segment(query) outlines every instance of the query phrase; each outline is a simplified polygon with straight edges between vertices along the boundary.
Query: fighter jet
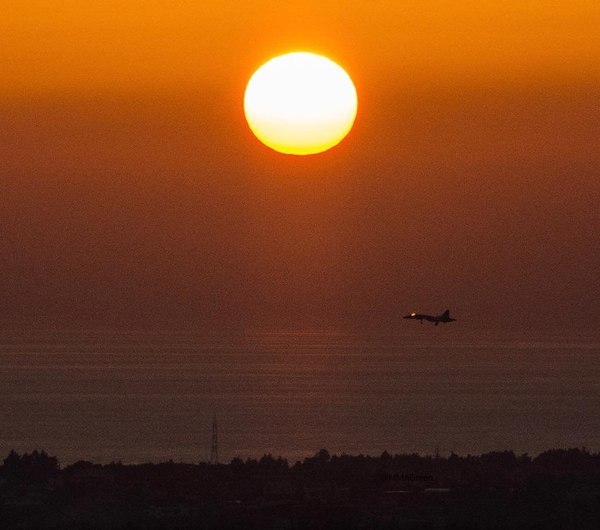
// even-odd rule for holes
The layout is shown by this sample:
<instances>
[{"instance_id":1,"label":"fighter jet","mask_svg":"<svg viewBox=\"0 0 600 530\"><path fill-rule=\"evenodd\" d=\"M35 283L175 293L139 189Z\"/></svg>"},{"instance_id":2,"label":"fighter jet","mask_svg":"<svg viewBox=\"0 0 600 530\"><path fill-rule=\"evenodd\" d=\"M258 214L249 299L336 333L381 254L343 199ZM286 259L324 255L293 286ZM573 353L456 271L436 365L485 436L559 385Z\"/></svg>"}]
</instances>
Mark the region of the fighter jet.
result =
<instances>
[{"instance_id":1,"label":"fighter jet","mask_svg":"<svg viewBox=\"0 0 600 530\"><path fill-rule=\"evenodd\" d=\"M432 322L436 327L440 322L444 323L453 322L456 320L449 317L450 311L446 310L442 315L438 316L434 316L422 314L417 313L413 312L409 315L402 317L405 319L409 319L420 320L422 325L424 319L430 322Z\"/></svg>"}]
</instances>

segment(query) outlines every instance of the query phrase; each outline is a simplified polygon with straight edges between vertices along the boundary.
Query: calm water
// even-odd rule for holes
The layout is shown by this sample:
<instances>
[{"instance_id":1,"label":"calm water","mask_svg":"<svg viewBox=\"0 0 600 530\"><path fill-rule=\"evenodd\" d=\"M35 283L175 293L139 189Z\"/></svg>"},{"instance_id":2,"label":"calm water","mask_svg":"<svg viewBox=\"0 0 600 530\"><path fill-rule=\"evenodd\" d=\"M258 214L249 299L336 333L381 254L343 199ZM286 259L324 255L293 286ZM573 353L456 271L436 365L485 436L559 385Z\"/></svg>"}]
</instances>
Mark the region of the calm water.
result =
<instances>
[{"instance_id":1,"label":"calm water","mask_svg":"<svg viewBox=\"0 0 600 530\"><path fill-rule=\"evenodd\" d=\"M583 337L568 340L561 338L456 337L456 328L415 325L409 335L368 335L327 332L250 332L233 336L188 332L135 332L93 331L4 333L0 342L0 458L13 448L20 452L42 447L64 464L83 459L106 463L115 460L134 462L174 460L192 462L209 459L213 410L218 414L220 460L229 461L234 455L259 457L266 452L296 460L325 447L332 453L435 452L478 453L509 448L533 454L552 447L585 446L594 451L600 450L600 341Z\"/></svg>"}]
</instances>

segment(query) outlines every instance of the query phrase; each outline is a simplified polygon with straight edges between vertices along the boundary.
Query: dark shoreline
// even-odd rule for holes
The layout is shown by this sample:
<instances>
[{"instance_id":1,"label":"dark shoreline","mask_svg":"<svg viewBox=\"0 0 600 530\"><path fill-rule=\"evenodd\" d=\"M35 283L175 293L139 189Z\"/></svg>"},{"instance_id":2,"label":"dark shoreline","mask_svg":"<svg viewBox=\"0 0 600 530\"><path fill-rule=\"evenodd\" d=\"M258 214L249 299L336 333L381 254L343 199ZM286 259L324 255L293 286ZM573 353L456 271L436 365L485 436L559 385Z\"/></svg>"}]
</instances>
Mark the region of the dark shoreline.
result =
<instances>
[{"instance_id":1,"label":"dark shoreline","mask_svg":"<svg viewBox=\"0 0 600 530\"><path fill-rule=\"evenodd\" d=\"M284 459L266 455L257 460L235 458L228 464L187 464L174 462L128 465L117 463L102 465L83 461L61 468L57 460L42 451L21 455L11 452L0 469L0 528L129 528L332 528L473 529L519 528L528 529L597 529L600 525L600 454L581 449L548 450L533 458L526 454L518 456L511 451L494 452L476 456L421 456L417 454L368 456L331 455L325 450L292 466Z\"/></svg>"}]
</instances>

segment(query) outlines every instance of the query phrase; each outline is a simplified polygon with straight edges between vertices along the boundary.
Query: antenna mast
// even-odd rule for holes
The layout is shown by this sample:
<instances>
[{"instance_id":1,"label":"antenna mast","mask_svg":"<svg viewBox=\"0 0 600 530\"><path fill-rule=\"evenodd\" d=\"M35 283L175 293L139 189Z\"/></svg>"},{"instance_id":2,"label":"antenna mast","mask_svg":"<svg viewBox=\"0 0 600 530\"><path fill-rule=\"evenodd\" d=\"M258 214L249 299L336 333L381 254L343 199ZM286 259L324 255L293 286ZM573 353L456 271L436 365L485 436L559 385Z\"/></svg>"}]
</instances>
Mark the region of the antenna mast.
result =
<instances>
[{"instance_id":1,"label":"antenna mast","mask_svg":"<svg viewBox=\"0 0 600 530\"><path fill-rule=\"evenodd\" d=\"M211 450L210 465L218 465L218 438L217 421L216 412L213 417L212 432L212 441Z\"/></svg>"}]
</instances>

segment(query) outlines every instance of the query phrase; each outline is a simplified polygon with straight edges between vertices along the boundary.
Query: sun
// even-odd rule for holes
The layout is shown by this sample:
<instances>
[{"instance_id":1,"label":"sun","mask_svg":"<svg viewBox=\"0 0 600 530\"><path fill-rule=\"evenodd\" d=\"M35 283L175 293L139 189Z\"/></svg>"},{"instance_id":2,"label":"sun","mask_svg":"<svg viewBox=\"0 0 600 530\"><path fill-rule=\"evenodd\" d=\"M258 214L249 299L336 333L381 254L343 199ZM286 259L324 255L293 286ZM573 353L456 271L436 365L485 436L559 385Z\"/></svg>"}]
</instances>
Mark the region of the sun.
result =
<instances>
[{"instance_id":1,"label":"sun","mask_svg":"<svg viewBox=\"0 0 600 530\"><path fill-rule=\"evenodd\" d=\"M338 144L350 131L354 123L357 111L357 93L351 78L338 64L323 56L306 52L295 52L276 57L268 61L254 73L247 84L244 100L244 112L250 128L257 138L267 146L281 153L299 155L308 155L323 152Z\"/></svg>"}]
</instances>

